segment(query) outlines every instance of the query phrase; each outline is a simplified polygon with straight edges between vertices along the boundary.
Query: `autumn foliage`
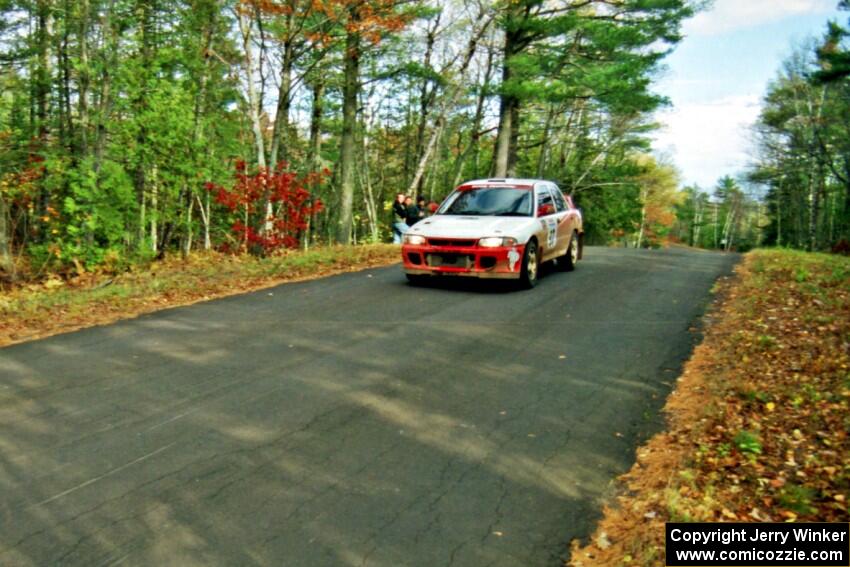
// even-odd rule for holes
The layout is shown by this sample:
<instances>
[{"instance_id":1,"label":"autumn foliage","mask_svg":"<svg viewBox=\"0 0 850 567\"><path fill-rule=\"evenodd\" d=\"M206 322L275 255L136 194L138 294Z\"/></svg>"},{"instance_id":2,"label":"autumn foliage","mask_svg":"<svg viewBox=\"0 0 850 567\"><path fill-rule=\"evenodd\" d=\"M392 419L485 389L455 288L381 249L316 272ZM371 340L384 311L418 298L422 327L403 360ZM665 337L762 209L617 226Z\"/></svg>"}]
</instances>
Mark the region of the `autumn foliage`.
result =
<instances>
[{"instance_id":1,"label":"autumn foliage","mask_svg":"<svg viewBox=\"0 0 850 567\"><path fill-rule=\"evenodd\" d=\"M282 162L273 170L263 169L249 174L245 162L237 161L233 187L228 189L211 183L206 184L206 189L214 194L215 200L237 216L230 229L239 239L241 251L255 246L267 253L282 248L298 248L300 235L308 228L311 217L323 209L322 201L313 197L311 190L322 183L323 179L331 173L326 169L321 172L312 172L302 176L286 169L286 164ZM271 216L265 217L267 200L271 205Z\"/></svg>"},{"instance_id":2,"label":"autumn foliage","mask_svg":"<svg viewBox=\"0 0 850 567\"><path fill-rule=\"evenodd\" d=\"M287 16L304 19L318 15L323 16L326 22L334 22L342 24L347 33L354 33L374 44L378 44L384 35L401 31L412 19L413 13L398 9L405 3L395 0L288 0L284 1L262 0L242 0L241 4L243 11L256 9L266 14ZM304 30L305 38L318 45L329 45L333 40L332 35L320 27L316 29L309 28Z\"/></svg>"}]
</instances>

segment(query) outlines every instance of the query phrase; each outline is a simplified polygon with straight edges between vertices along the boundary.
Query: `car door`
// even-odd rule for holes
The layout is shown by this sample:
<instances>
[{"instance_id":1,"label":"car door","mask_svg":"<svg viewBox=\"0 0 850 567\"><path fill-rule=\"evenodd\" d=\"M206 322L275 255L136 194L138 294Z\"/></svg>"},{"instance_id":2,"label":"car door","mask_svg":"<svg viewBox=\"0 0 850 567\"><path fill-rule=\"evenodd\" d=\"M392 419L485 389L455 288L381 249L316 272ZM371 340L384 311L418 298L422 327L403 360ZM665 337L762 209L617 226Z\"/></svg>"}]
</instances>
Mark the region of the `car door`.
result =
<instances>
[{"instance_id":1,"label":"car door","mask_svg":"<svg viewBox=\"0 0 850 567\"><path fill-rule=\"evenodd\" d=\"M541 223L541 228L543 232L540 238L540 246L543 250L542 259L546 261L557 256L557 252L559 247L558 236L558 212L553 195L547 184L540 184L537 188L537 216Z\"/></svg>"},{"instance_id":2,"label":"car door","mask_svg":"<svg viewBox=\"0 0 850 567\"><path fill-rule=\"evenodd\" d=\"M576 221L574 213L559 188L555 184L550 184L549 188L553 196L553 200L557 210L557 246L558 256L564 255L569 245L572 234L575 229Z\"/></svg>"}]
</instances>

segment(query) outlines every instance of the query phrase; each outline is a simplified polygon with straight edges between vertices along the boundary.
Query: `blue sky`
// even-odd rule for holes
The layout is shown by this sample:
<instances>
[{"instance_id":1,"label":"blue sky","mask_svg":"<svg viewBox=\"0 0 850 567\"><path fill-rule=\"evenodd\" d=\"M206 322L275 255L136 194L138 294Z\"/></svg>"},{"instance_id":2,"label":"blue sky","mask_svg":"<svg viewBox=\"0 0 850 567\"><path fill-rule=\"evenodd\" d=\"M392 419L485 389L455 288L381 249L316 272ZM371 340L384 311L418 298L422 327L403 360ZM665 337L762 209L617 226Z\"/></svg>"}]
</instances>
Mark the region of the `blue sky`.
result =
<instances>
[{"instance_id":1,"label":"blue sky","mask_svg":"<svg viewBox=\"0 0 850 567\"><path fill-rule=\"evenodd\" d=\"M712 187L725 174L735 176L743 172L750 161L754 146L750 129L757 117L769 81L775 78L783 60L792 52L793 47L813 36L822 36L829 18L846 24L850 12L836 10L838 0L715 0L712 8L695 16L684 25L685 38L666 60L667 69L654 89L670 98L674 105L657 114L657 119L664 126L656 135L654 146L657 153L670 159L680 171L683 184L696 183L707 189Z\"/></svg>"}]
</instances>

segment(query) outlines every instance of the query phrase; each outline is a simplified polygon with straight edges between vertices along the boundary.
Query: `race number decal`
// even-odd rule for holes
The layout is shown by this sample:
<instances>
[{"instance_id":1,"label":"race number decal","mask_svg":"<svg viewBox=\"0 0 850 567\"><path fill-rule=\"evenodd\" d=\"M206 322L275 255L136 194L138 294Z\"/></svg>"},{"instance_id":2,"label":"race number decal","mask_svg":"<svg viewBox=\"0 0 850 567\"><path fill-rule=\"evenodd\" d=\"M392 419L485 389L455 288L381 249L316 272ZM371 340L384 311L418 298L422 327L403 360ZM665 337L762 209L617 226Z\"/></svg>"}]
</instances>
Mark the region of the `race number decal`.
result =
<instances>
[{"instance_id":1,"label":"race number decal","mask_svg":"<svg viewBox=\"0 0 850 567\"><path fill-rule=\"evenodd\" d=\"M557 244L557 220L554 218L547 218L545 221L547 232L547 244L548 248L555 248Z\"/></svg>"}]
</instances>

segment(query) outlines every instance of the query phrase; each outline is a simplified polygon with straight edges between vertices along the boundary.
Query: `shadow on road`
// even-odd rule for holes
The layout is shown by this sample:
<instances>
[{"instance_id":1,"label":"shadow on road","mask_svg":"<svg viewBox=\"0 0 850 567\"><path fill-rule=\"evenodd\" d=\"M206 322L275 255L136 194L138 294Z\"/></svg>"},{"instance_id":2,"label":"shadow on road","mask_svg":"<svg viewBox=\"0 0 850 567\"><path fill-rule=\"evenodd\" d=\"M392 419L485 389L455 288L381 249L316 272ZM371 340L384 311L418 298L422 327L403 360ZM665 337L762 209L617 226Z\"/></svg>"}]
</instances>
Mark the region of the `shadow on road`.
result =
<instances>
[{"instance_id":1,"label":"shadow on road","mask_svg":"<svg viewBox=\"0 0 850 567\"><path fill-rule=\"evenodd\" d=\"M428 565L558 565L571 538L589 534L612 478L630 467L635 445L657 425L657 413L692 342L686 332L715 276L730 267L731 259L717 255L657 256L665 271L649 269L646 256L602 251L575 272L548 274L537 289L520 295L491 290L491 282L454 282L431 289L408 288L396 267L293 285L149 315L138 319L0 350L0 565Z\"/></svg>"}]
</instances>

